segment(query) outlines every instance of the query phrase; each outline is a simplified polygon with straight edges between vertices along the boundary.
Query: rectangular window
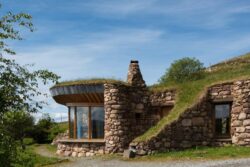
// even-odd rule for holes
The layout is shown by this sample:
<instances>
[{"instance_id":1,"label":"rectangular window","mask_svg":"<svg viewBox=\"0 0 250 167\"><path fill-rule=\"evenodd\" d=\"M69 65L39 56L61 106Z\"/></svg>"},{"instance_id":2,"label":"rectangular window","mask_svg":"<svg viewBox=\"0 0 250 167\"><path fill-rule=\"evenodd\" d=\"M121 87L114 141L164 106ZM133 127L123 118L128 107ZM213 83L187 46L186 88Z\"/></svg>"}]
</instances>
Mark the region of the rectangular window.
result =
<instances>
[{"instance_id":1,"label":"rectangular window","mask_svg":"<svg viewBox=\"0 0 250 167\"><path fill-rule=\"evenodd\" d=\"M71 138L84 139L103 139L104 137L104 107L95 107L85 106L81 107L77 106L79 107L69 107L69 137Z\"/></svg>"},{"instance_id":2,"label":"rectangular window","mask_svg":"<svg viewBox=\"0 0 250 167\"><path fill-rule=\"evenodd\" d=\"M103 107L92 107L91 110L91 118L92 124L91 122L92 128L92 138L98 139L103 138L104 138L104 112Z\"/></svg>"},{"instance_id":3,"label":"rectangular window","mask_svg":"<svg viewBox=\"0 0 250 167\"><path fill-rule=\"evenodd\" d=\"M80 139L82 138L87 139L88 137L88 132L89 124L88 120L89 116L88 117L89 107L77 107L77 138Z\"/></svg>"},{"instance_id":4,"label":"rectangular window","mask_svg":"<svg viewBox=\"0 0 250 167\"><path fill-rule=\"evenodd\" d=\"M216 104L215 107L215 132L217 136L229 136L230 134L230 116L231 104Z\"/></svg>"}]
</instances>

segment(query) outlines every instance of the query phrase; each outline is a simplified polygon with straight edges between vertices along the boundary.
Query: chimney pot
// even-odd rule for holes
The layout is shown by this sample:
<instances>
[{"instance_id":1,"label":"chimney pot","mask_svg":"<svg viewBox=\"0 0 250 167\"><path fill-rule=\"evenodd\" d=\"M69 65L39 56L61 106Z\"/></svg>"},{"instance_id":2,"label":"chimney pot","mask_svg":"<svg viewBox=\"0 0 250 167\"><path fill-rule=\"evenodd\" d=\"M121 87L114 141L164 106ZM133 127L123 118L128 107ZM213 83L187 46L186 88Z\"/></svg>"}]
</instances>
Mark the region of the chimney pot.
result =
<instances>
[{"instance_id":1,"label":"chimney pot","mask_svg":"<svg viewBox=\"0 0 250 167\"><path fill-rule=\"evenodd\" d=\"M138 64L138 60L131 60L131 63L135 63Z\"/></svg>"}]
</instances>

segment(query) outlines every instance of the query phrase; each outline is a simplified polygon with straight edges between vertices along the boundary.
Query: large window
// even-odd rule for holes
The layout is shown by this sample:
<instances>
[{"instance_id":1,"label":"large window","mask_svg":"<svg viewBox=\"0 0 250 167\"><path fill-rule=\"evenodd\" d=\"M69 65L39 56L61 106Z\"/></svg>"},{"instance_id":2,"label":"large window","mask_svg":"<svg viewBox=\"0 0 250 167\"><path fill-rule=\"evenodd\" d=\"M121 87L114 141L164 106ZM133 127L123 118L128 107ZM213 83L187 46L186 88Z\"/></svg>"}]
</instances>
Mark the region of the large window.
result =
<instances>
[{"instance_id":1,"label":"large window","mask_svg":"<svg viewBox=\"0 0 250 167\"><path fill-rule=\"evenodd\" d=\"M104 137L104 108L102 107L93 107L87 106L80 107L70 106L69 109L69 130L70 138L81 139L103 139Z\"/></svg>"},{"instance_id":2,"label":"large window","mask_svg":"<svg viewBox=\"0 0 250 167\"><path fill-rule=\"evenodd\" d=\"M225 137L230 135L230 116L231 104L229 103L230 104L226 103L228 104L215 104L215 132L217 136L221 136L221 137L225 136Z\"/></svg>"}]
</instances>

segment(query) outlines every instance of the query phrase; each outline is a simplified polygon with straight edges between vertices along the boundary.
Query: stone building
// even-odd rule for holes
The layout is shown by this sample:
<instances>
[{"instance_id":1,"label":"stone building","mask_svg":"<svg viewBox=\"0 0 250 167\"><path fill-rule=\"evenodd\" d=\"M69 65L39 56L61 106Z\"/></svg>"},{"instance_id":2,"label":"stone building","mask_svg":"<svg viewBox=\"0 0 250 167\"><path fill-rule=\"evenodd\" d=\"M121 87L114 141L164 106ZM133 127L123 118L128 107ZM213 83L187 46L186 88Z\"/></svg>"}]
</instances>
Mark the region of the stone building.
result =
<instances>
[{"instance_id":1,"label":"stone building","mask_svg":"<svg viewBox=\"0 0 250 167\"><path fill-rule=\"evenodd\" d=\"M130 147L136 149L138 154L149 154L156 151L163 151L175 149L182 149L197 146L205 146L220 145L224 143L231 143L239 145L250 145L250 80L243 80L215 85L211 86L200 100L196 104L189 108L175 121L165 126L158 135L146 141L138 142L132 141L137 137L141 135L165 116L169 113L174 106L175 102L176 90L166 90L159 92L153 92L149 91L144 81L140 71L138 61L131 61L128 72L127 82L113 81L104 80L89 82L84 81L59 83L50 89L52 96L56 102L68 107L69 125L69 131L61 138L57 140L58 146L57 154L76 157L115 153L122 152Z\"/></svg>"}]
</instances>

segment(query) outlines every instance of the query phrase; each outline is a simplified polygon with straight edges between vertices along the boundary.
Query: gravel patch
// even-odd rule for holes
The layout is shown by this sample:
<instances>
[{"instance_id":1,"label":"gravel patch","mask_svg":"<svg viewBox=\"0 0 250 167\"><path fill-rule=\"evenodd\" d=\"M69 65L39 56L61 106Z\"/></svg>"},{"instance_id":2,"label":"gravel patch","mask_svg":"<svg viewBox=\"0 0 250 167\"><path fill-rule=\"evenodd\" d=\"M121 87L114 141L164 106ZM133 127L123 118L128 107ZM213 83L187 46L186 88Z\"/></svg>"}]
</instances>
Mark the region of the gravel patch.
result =
<instances>
[{"instance_id":1,"label":"gravel patch","mask_svg":"<svg viewBox=\"0 0 250 167\"><path fill-rule=\"evenodd\" d=\"M110 160L105 160L97 158L77 158L79 159L75 159L70 162L62 164L55 165L54 167L60 166L61 167L249 167L250 165L250 158L240 159L221 160L217 160L197 161L126 161L114 159Z\"/></svg>"}]
</instances>

